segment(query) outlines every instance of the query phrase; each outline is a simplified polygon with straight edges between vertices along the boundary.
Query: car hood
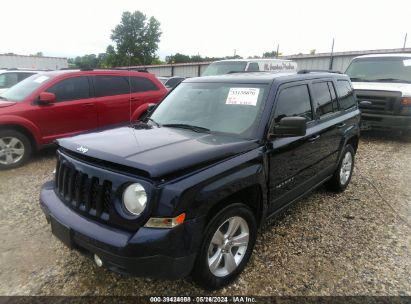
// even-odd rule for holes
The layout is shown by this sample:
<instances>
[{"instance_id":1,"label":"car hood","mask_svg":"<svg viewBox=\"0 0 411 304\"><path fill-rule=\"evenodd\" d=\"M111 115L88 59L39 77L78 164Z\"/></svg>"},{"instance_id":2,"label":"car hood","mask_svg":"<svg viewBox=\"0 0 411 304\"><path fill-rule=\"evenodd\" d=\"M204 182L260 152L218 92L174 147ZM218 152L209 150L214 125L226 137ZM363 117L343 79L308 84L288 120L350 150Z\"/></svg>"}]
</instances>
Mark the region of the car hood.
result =
<instances>
[{"instance_id":1,"label":"car hood","mask_svg":"<svg viewBox=\"0 0 411 304\"><path fill-rule=\"evenodd\" d=\"M6 101L0 100L0 108L3 108L15 105L16 103L17 102L10 101Z\"/></svg>"},{"instance_id":2,"label":"car hood","mask_svg":"<svg viewBox=\"0 0 411 304\"><path fill-rule=\"evenodd\" d=\"M147 129L136 129L130 126L122 126L117 128L88 133L69 138L59 139L58 144L62 147L85 157L90 157L110 163L110 166L115 168L115 163L142 171L148 176L154 179L167 176L182 174L211 164L258 147L257 140L251 140L239 139L234 137L202 133L198 133L188 130L164 127Z\"/></svg>"},{"instance_id":3,"label":"car hood","mask_svg":"<svg viewBox=\"0 0 411 304\"><path fill-rule=\"evenodd\" d=\"M398 83L372 82L352 82L354 89L359 90L368 90L389 91L395 91L402 92L402 96L411 97L411 84L405 83Z\"/></svg>"}]
</instances>

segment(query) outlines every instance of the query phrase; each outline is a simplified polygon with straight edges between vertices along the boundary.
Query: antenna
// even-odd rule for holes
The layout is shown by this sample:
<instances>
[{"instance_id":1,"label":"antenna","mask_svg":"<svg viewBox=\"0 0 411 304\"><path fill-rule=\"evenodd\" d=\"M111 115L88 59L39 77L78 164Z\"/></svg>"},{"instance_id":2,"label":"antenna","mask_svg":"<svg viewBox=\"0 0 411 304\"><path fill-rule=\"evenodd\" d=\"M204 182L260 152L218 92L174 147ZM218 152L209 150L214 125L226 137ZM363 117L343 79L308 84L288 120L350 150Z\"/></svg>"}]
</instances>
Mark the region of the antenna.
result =
<instances>
[{"instance_id":1,"label":"antenna","mask_svg":"<svg viewBox=\"0 0 411 304\"><path fill-rule=\"evenodd\" d=\"M405 49L407 40L407 34L406 32L404 40L403 49Z\"/></svg>"},{"instance_id":2,"label":"antenna","mask_svg":"<svg viewBox=\"0 0 411 304\"><path fill-rule=\"evenodd\" d=\"M334 37L332 41L332 46L330 55L330 59L329 70L332 70L333 68L333 59L334 43L335 42Z\"/></svg>"}]
</instances>

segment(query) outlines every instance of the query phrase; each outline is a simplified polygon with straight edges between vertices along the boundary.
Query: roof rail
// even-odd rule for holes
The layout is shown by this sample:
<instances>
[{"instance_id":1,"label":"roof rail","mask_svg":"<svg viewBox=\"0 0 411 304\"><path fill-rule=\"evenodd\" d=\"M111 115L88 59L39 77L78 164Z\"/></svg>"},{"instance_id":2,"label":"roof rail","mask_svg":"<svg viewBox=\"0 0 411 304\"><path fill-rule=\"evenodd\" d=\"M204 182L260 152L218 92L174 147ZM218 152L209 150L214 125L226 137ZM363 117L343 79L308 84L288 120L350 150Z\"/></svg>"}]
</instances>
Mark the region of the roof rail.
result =
<instances>
[{"instance_id":1,"label":"roof rail","mask_svg":"<svg viewBox=\"0 0 411 304\"><path fill-rule=\"evenodd\" d=\"M306 69L302 69L304 70L300 70L296 73L299 74L316 73L328 73L343 74L343 73L339 71L330 70L326 70L312 69L314 70Z\"/></svg>"},{"instance_id":2,"label":"roof rail","mask_svg":"<svg viewBox=\"0 0 411 304\"><path fill-rule=\"evenodd\" d=\"M148 70L144 69L130 68L60 68L60 70L76 70L85 71L102 70L106 70L111 71L109 70L122 71L135 71L140 72L149 73Z\"/></svg>"}]
</instances>

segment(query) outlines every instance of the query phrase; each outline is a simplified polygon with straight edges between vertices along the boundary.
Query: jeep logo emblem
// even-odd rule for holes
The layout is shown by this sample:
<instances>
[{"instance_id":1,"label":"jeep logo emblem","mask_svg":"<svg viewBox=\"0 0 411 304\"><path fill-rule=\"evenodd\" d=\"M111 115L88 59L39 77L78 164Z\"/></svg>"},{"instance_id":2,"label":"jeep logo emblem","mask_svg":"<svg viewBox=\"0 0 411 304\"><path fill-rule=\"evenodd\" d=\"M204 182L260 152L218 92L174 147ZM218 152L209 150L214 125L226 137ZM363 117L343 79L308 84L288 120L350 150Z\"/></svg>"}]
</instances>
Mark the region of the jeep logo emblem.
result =
<instances>
[{"instance_id":1,"label":"jeep logo emblem","mask_svg":"<svg viewBox=\"0 0 411 304\"><path fill-rule=\"evenodd\" d=\"M82 146L78 147L77 146L76 150L84 154L84 153L88 152L88 148L86 148Z\"/></svg>"}]
</instances>

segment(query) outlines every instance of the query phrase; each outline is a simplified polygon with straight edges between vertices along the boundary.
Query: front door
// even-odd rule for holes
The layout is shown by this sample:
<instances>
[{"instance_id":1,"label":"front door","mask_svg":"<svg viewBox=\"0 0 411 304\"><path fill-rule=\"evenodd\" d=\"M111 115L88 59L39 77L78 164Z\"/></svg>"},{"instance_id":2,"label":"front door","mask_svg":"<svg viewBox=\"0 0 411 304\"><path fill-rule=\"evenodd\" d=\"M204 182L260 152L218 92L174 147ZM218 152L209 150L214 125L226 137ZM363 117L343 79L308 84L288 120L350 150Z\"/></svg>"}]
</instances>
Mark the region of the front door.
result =
<instances>
[{"instance_id":1,"label":"front door","mask_svg":"<svg viewBox=\"0 0 411 304\"><path fill-rule=\"evenodd\" d=\"M98 127L98 119L96 106L93 98L90 94L89 83L88 77L82 76L63 79L45 90L56 95L56 102L46 105L32 104L33 109L30 114L32 120L39 128L44 142L49 142L57 138L71 135Z\"/></svg>"},{"instance_id":2,"label":"front door","mask_svg":"<svg viewBox=\"0 0 411 304\"><path fill-rule=\"evenodd\" d=\"M307 118L307 132L305 136L276 138L271 141L269 155L269 182L270 212L274 212L304 193L317 182L318 162L318 154L321 147L317 144L318 136L316 132L316 122L314 118L309 92L308 85L304 83L296 83L282 86L276 100L273 120L272 125L276 124L284 117L300 116Z\"/></svg>"}]
</instances>

